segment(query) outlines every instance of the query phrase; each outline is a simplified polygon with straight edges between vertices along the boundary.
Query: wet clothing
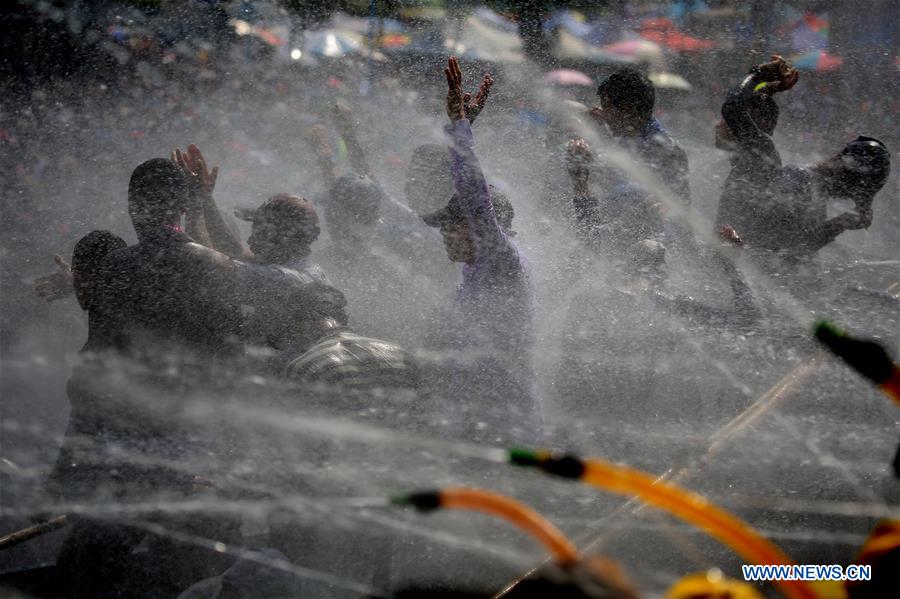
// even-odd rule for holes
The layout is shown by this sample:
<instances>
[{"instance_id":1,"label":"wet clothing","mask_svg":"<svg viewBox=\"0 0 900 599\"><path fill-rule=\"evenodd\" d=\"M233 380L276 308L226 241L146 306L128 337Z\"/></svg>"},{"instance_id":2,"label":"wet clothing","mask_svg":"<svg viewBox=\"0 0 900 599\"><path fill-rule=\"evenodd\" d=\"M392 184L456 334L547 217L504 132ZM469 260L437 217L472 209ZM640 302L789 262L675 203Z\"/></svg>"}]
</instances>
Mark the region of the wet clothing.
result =
<instances>
[{"instance_id":1,"label":"wet clothing","mask_svg":"<svg viewBox=\"0 0 900 599\"><path fill-rule=\"evenodd\" d=\"M201 429L182 419L183 399L189 391L209 385L218 364L235 354L240 323L233 263L228 257L198 244L180 232L165 227L136 245L112 252L102 262L92 297L90 343L93 351L82 354L67 388L72 404L73 440L85 440L89 453L74 462L90 470L94 462L97 477L107 476L114 487L121 484L116 475L122 455L152 456L161 459L181 459L190 450ZM131 479L137 482L157 475L134 468Z\"/></svg>"},{"instance_id":2,"label":"wet clothing","mask_svg":"<svg viewBox=\"0 0 900 599\"><path fill-rule=\"evenodd\" d=\"M239 330L241 319L235 293L236 283L234 264L227 256L193 242L191 238L179 231L163 227L136 245L110 253L103 262L97 285L96 309L101 319L105 344L140 360L159 364L169 360L163 353L168 350L183 354L187 352L199 359L235 352L236 347L233 341Z\"/></svg>"},{"instance_id":3,"label":"wet clothing","mask_svg":"<svg viewBox=\"0 0 900 599\"><path fill-rule=\"evenodd\" d=\"M451 428L460 427L468 434L474 434L474 427L480 423L486 434L518 438L539 433L542 412L533 390L534 379L532 356L534 339L533 324L533 292L528 263L524 256L499 225L491 203L489 190L474 150L474 140L468 120L462 119L446 127L450 145L451 171L456 192L461 201L474 243L474 261L462 267L462 280L450 309L438 321L425 347L445 352L442 366L445 372L435 394L441 396Z\"/></svg>"},{"instance_id":4,"label":"wet clothing","mask_svg":"<svg viewBox=\"0 0 900 599\"><path fill-rule=\"evenodd\" d=\"M656 118L651 118L636 137L622 137L617 139L658 176L661 182L669 187L676 197L686 205L690 204L689 168L687 155L674 138L669 135Z\"/></svg>"},{"instance_id":5,"label":"wet clothing","mask_svg":"<svg viewBox=\"0 0 900 599\"><path fill-rule=\"evenodd\" d=\"M247 263L239 261L235 262L238 287L238 296L244 318L242 333L243 340L250 345L268 347L291 358L295 353L294 341L296 334L294 325L298 311L303 309L298 303L297 294L305 287L312 283L330 284L324 272L306 256L284 265ZM272 367L280 369L284 363Z\"/></svg>"}]
</instances>

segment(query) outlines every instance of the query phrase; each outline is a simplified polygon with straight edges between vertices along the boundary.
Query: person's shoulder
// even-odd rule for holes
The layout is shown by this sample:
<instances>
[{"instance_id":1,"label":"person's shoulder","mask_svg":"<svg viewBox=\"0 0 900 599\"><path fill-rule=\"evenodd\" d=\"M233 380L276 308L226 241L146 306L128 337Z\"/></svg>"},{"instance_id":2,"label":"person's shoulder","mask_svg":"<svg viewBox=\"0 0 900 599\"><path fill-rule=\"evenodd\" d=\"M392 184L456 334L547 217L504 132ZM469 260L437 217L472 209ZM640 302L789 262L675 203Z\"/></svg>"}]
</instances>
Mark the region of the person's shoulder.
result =
<instances>
[{"instance_id":1,"label":"person's shoulder","mask_svg":"<svg viewBox=\"0 0 900 599\"><path fill-rule=\"evenodd\" d=\"M673 161L683 162L687 162L687 154L673 135L661 127L651 135L648 140L654 152L660 156Z\"/></svg>"}]
</instances>

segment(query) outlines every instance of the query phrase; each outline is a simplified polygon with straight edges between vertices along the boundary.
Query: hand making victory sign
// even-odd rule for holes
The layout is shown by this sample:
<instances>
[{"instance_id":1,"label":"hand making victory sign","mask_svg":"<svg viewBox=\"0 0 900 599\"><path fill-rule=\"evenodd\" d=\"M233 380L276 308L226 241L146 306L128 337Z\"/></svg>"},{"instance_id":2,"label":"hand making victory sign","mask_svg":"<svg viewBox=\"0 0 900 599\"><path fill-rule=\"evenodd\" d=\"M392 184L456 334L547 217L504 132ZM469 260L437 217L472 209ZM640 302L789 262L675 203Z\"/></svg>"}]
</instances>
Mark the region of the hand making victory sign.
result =
<instances>
[{"instance_id":1,"label":"hand making victory sign","mask_svg":"<svg viewBox=\"0 0 900 599\"><path fill-rule=\"evenodd\" d=\"M448 117L453 121L460 120L466 118L472 123L484 108L492 86L494 82L490 74L485 74L481 85L474 98L468 93L462 93L462 75L458 60L454 57L450 57L448 61L448 67L444 69L448 84L447 109Z\"/></svg>"}]
</instances>

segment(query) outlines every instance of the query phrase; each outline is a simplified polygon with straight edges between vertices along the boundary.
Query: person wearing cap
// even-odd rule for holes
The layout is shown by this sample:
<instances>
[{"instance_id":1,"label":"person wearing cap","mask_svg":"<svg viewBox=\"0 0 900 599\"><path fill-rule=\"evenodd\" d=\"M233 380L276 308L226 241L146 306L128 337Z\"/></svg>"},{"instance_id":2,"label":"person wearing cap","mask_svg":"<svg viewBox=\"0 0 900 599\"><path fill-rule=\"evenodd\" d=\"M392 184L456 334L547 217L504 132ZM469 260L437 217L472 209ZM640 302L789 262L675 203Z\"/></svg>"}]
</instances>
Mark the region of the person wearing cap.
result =
<instances>
[{"instance_id":1,"label":"person wearing cap","mask_svg":"<svg viewBox=\"0 0 900 599\"><path fill-rule=\"evenodd\" d=\"M507 203L488 186L475 152L470 122L466 117L466 99L462 90L462 75L457 60L451 57L445 70L448 83L447 110L450 122L445 128L448 136L451 174L456 192L445 207L422 218L426 223L440 230L449 260L462 264L462 279L451 310L436 325L426 344L427 348L449 352L461 352L474 357L472 362L443 359L431 381L449 423L448 433L494 441L531 440L541 433L541 411L533 389L533 290L527 261L502 225L497 208ZM488 89L493 80L486 74L482 90ZM511 218L512 210L498 210ZM479 93L476 102L486 97L486 93Z\"/></svg>"},{"instance_id":2,"label":"person wearing cap","mask_svg":"<svg viewBox=\"0 0 900 599\"><path fill-rule=\"evenodd\" d=\"M236 216L253 224L247 240L249 251L244 253L244 258L249 262L268 265L283 273L290 271L290 276L298 276L305 281L314 281L327 282L327 277L321 268L310 260L311 244L318 239L320 232L318 215L314 207L307 199L287 193L279 193L269 198L255 210L236 210Z\"/></svg>"}]
</instances>

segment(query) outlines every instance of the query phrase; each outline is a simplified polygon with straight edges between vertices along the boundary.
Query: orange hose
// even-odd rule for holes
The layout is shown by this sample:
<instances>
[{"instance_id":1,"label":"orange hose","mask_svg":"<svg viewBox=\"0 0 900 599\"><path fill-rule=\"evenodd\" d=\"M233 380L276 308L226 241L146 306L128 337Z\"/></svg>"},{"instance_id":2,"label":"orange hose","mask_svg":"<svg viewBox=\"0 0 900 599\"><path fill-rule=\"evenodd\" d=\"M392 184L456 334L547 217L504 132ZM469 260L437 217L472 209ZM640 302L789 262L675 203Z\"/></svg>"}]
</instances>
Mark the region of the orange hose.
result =
<instances>
[{"instance_id":1,"label":"orange hose","mask_svg":"<svg viewBox=\"0 0 900 599\"><path fill-rule=\"evenodd\" d=\"M586 468L581 480L605 490L619 494L638 496L646 502L702 529L729 547L749 562L762 565L793 565L793 561L776 546L758 534L745 522L713 504L703 497L663 481L657 481L649 475L637 470L595 459L583 460ZM816 599L816 594L806 582L785 580L773 582L789 599Z\"/></svg>"},{"instance_id":2,"label":"orange hose","mask_svg":"<svg viewBox=\"0 0 900 599\"><path fill-rule=\"evenodd\" d=\"M536 539L548 549L560 565L568 565L579 561L579 553L574 544L566 538L560 530L534 510L527 506L506 496L483 490L467 488L447 488L440 491L441 507L477 511L502 518L510 522Z\"/></svg>"}]
</instances>

